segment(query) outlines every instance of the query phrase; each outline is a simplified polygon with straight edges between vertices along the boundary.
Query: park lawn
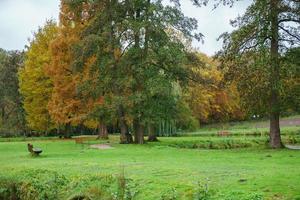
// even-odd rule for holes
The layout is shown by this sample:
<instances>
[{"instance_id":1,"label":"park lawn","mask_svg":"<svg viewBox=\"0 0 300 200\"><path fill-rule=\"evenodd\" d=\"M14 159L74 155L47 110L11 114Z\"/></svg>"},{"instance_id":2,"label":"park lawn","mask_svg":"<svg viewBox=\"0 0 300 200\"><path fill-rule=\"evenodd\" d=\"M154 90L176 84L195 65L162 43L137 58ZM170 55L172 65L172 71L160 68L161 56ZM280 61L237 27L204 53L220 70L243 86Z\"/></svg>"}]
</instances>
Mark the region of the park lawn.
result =
<instances>
[{"instance_id":1,"label":"park lawn","mask_svg":"<svg viewBox=\"0 0 300 200\"><path fill-rule=\"evenodd\" d=\"M208 183L213 199L238 199L242 196L261 194L267 199L295 199L300 198L300 151L286 150L273 150L262 148L255 148L216 150L173 148L163 144L171 140L175 140L179 138L161 138L159 143L142 145L122 145L112 142L113 149L100 150L91 148L87 145L75 144L74 140L49 140L31 141L36 146L42 147L44 151L40 157L31 157L27 151L26 142L0 142L0 175L18 176L25 170L31 170L42 169L55 171L68 177L79 176L87 176L97 174L112 174L117 176L124 170L126 177L132 179L137 184L136 188L139 192L135 198L144 200L161 199L162 194L168 194L175 189L178 199L193 199L194 191L197 187L197 182ZM117 139L112 136L113 142Z\"/></svg>"}]
</instances>

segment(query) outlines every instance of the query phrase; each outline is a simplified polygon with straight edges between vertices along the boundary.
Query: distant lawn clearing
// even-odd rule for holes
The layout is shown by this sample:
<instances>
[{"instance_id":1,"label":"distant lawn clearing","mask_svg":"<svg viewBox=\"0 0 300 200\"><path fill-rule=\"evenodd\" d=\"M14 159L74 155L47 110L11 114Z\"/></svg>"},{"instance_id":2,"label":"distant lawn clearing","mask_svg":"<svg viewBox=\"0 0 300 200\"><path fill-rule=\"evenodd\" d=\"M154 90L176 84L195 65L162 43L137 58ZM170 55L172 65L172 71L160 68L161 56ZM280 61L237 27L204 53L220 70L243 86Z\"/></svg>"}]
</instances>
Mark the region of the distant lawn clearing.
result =
<instances>
[{"instance_id":1,"label":"distant lawn clearing","mask_svg":"<svg viewBox=\"0 0 300 200\"><path fill-rule=\"evenodd\" d=\"M143 145L120 145L112 141L110 145L115 148L107 149L93 149L87 145L75 144L74 140L50 141L45 140L33 141L34 146L42 147L43 151L40 157L31 157L26 146L28 142L0 142L0 177L10 176L17 177L25 170L38 170L36 169L55 171L67 177L87 176L99 174L110 174L117 176L124 170L126 178L131 178L136 185L137 194L134 199L164 199L166 195L177 196L177 199L194 199L196 186L198 181L209 186L210 199L258 199L262 196L266 199L295 199L300 198L300 151L292 150L272 150L261 148L220 150L186 149L170 147L164 144L171 140L176 140L181 138L161 138L162 142Z\"/></svg>"}]
</instances>

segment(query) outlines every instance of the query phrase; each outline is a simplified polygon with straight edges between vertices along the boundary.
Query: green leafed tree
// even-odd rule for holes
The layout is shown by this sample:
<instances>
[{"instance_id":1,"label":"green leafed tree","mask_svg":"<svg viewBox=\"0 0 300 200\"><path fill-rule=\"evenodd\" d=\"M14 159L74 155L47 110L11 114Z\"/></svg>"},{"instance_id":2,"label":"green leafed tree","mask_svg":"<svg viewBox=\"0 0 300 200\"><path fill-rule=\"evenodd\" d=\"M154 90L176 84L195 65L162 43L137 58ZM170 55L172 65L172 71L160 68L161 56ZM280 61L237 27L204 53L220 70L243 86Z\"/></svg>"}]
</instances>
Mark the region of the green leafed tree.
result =
<instances>
[{"instance_id":1,"label":"green leafed tree","mask_svg":"<svg viewBox=\"0 0 300 200\"><path fill-rule=\"evenodd\" d=\"M260 99L265 99L265 103L261 102L263 106L268 108L268 112L270 117L270 145L273 149L282 147L280 132L279 118L282 106L281 98L282 82L281 76L283 67L283 58L286 51L292 47L299 46L300 42L300 2L297 0L254 0L251 5L247 8L246 13L231 23L237 29L229 34L227 33L223 35L224 43L224 47L223 56L234 65L247 66L247 69L253 69L262 73L258 74L248 73L249 77L244 73L245 77L239 81L247 80L250 77L253 81L252 86L248 87L253 90L253 95ZM258 79L263 79L263 81L254 81ZM260 90L256 90L255 87L260 88ZM232 1L222 1L229 3ZM240 69L243 70L242 66Z\"/></svg>"},{"instance_id":2,"label":"green leafed tree","mask_svg":"<svg viewBox=\"0 0 300 200\"><path fill-rule=\"evenodd\" d=\"M121 143L127 143L131 142L131 137L128 130L130 123L132 125L136 143L144 143L144 133L147 125L152 126L158 121L172 115L176 107L176 85L178 81L186 78L186 74L184 69L185 53L185 47L177 37L172 33L177 32L183 33L184 37L200 39L201 35L193 32L197 27L197 21L191 18L185 17L180 9L180 5L178 1L172 1L171 5L165 6L162 1L140 0L131 0L119 1L113 0L111 1L94 1L91 5L95 8L90 15L92 19L87 27L83 32L81 42L74 48L77 54L74 67L81 70L88 59L94 56L96 60L91 68L91 73L99 72L99 84L96 90L99 96L104 96L111 104L111 108L115 110L121 132ZM83 3L81 2L70 2L70 5L75 7ZM150 126L149 130L153 130Z\"/></svg>"},{"instance_id":3,"label":"green leafed tree","mask_svg":"<svg viewBox=\"0 0 300 200\"><path fill-rule=\"evenodd\" d=\"M18 70L23 66L24 56L24 52L14 51L10 51L8 52L0 49L0 132L2 128L4 134L7 134L12 131L16 134L20 133L25 131L25 127L24 112L22 105L22 98L18 90L19 86L18 75Z\"/></svg>"},{"instance_id":4,"label":"green leafed tree","mask_svg":"<svg viewBox=\"0 0 300 200\"><path fill-rule=\"evenodd\" d=\"M294 48L289 50L284 56L283 60L283 64L281 77L283 77L282 86L284 89L282 97L282 100L284 108L283 110L288 114L293 113L300 113L300 48L298 47L299 48Z\"/></svg>"}]
</instances>

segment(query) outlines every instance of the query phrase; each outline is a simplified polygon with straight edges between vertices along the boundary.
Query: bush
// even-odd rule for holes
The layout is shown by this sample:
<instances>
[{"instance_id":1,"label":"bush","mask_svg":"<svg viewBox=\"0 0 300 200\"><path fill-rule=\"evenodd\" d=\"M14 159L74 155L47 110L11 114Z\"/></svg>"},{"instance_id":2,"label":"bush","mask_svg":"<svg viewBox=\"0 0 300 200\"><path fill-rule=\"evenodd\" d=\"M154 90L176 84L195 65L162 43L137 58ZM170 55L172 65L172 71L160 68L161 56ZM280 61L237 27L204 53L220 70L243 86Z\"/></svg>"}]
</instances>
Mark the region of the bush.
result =
<instances>
[{"instance_id":1,"label":"bush","mask_svg":"<svg viewBox=\"0 0 300 200\"><path fill-rule=\"evenodd\" d=\"M60 175L56 172L45 170L27 170L22 172L18 179L10 179L10 184L16 187L14 191L12 186L6 187L10 193L9 195L17 197L16 199L28 200L49 199L57 199L59 195L58 193L61 189L67 183L67 179L62 175Z\"/></svg>"},{"instance_id":2,"label":"bush","mask_svg":"<svg viewBox=\"0 0 300 200\"><path fill-rule=\"evenodd\" d=\"M195 190L194 193L194 198L192 199L197 200L207 200L211 199L211 193L209 189L208 183L206 182L207 183L203 183L199 181L198 181L194 189Z\"/></svg>"},{"instance_id":3,"label":"bush","mask_svg":"<svg viewBox=\"0 0 300 200\"><path fill-rule=\"evenodd\" d=\"M161 195L160 200L177 200L178 198L178 194L176 188L171 188L171 189L166 191Z\"/></svg>"},{"instance_id":4,"label":"bush","mask_svg":"<svg viewBox=\"0 0 300 200\"><path fill-rule=\"evenodd\" d=\"M11 178L5 177L0 177L0 199L20 199L17 196L17 188L19 187L19 183L15 180Z\"/></svg>"},{"instance_id":5,"label":"bush","mask_svg":"<svg viewBox=\"0 0 300 200\"><path fill-rule=\"evenodd\" d=\"M223 195L222 197L218 197L221 199L228 200L264 200L263 195L258 193L246 193L239 191L232 191L232 192L226 195Z\"/></svg>"},{"instance_id":6,"label":"bush","mask_svg":"<svg viewBox=\"0 0 300 200\"><path fill-rule=\"evenodd\" d=\"M67 191L61 196L64 196L63 200L64 199L72 200L79 199L113 199L113 195L111 194L114 192L111 192L112 188L116 183L113 177L112 176L94 175L96 176L77 177L73 177L70 182L65 188L64 190Z\"/></svg>"},{"instance_id":7,"label":"bush","mask_svg":"<svg viewBox=\"0 0 300 200\"><path fill-rule=\"evenodd\" d=\"M179 138L175 140L167 140L160 143L160 145L164 145L172 147L180 148L197 149L226 149L241 148L245 148L262 146L266 146L267 142L267 138L217 138L215 137L207 138L200 137L196 139L183 138Z\"/></svg>"},{"instance_id":8,"label":"bush","mask_svg":"<svg viewBox=\"0 0 300 200\"><path fill-rule=\"evenodd\" d=\"M54 200L58 199L77 200L92 200L96 199L107 200L133 200L138 191L137 186L132 180L126 178L122 175L116 177L109 175L91 175L74 177L68 178L54 171L46 170L27 170L21 172L20 175L13 177L8 177L0 176L0 199L27 200Z\"/></svg>"},{"instance_id":9,"label":"bush","mask_svg":"<svg viewBox=\"0 0 300 200\"><path fill-rule=\"evenodd\" d=\"M34 170L32 171L21 171L19 176L10 177L0 176L0 199L7 200L59 200L57 199L69 200L131 200L135 199L138 189L137 185L133 180L125 178L123 172L119 176L105 175L89 175L65 178L67 177L61 175L56 172L47 170ZM208 182L197 182L194 187L190 188L192 192L190 198L196 200L224 199L225 200L263 200L262 194L256 193L250 194L237 191L230 192L229 194L224 195L214 192L209 189ZM160 194L160 200L171 200L182 199L182 198L174 187Z\"/></svg>"}]
</instances>

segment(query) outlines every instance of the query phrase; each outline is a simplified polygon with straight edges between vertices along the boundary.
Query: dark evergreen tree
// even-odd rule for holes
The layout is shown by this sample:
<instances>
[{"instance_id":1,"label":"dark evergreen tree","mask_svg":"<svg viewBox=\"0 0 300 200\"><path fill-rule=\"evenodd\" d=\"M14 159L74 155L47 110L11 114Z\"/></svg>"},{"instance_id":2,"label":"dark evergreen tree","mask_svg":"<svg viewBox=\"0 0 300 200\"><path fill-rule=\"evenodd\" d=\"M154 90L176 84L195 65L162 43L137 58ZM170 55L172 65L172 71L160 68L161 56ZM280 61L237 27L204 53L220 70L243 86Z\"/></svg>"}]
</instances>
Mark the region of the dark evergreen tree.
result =
<instances>
[{"instance_id":1,"label":"dark evergreen tree","mask_svg":"<svg viewBox=\"0 0 300 200\"><path fill-rule=\"evenodd\" d=\"M7 52L1 49L0 50L0 129L4 129L7 135L7 131L14 131L14 134L17 134L26 130L25 124L24 111L22 105L22 98L19 92L18 70L23 66L24 55L23 52L15 51L11 51Z\"/></svg>"}]
</instances>

